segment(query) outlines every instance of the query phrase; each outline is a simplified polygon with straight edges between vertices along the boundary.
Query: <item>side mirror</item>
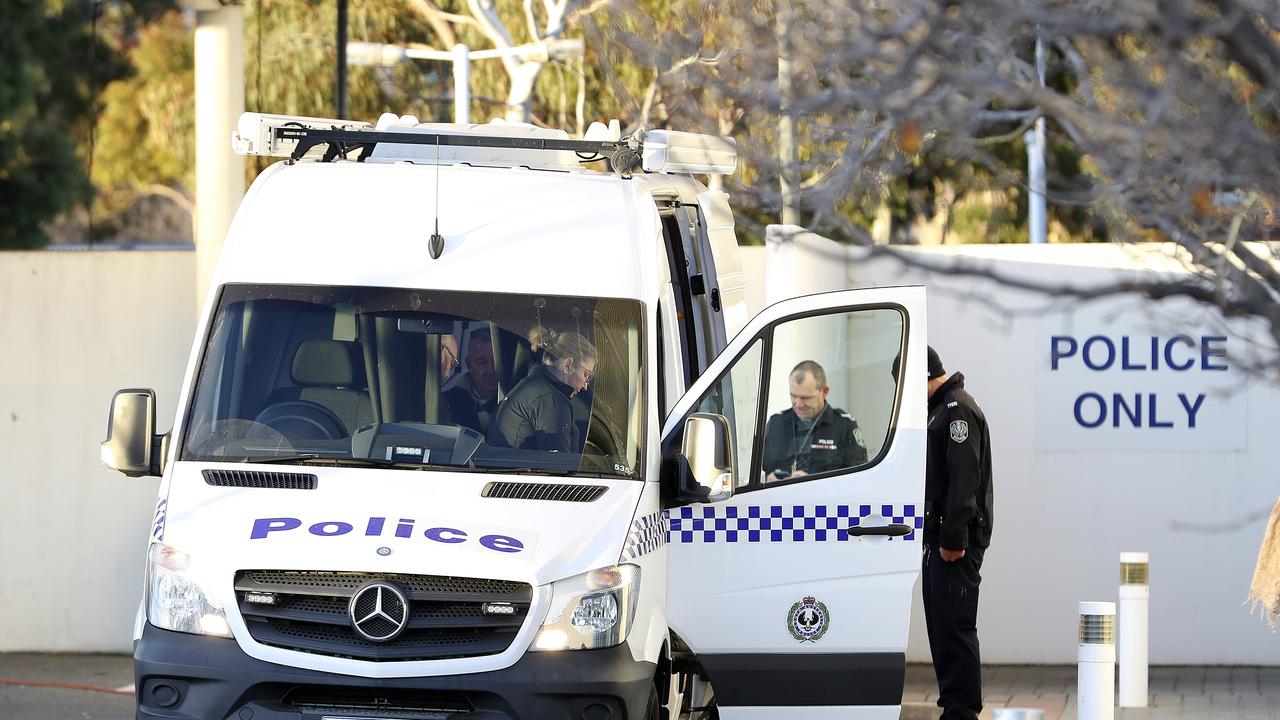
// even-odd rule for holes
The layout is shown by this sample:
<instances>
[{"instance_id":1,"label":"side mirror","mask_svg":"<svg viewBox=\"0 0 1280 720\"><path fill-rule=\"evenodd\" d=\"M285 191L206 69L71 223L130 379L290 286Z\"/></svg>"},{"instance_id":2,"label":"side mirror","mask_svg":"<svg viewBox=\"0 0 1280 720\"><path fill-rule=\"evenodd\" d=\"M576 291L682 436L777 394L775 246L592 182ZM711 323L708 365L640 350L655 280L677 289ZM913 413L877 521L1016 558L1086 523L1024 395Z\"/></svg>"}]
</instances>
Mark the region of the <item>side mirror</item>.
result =
<instances>
[{"instance_id":1,"label":"side mirror","mask_svg":"<svg viewBox=\"0 0 1280 720\"><path fill-rule=\"evenodd\" d=\"M690 474L697 486L694 490L700 495L705 495L703 502L719 502L732 497L736 479L735 456L729 422L725 416L711 413L693 413L686 419L682 442L682 454L689 468Z\"/></svg>"},{"instance_id":2,"label":"side mirror","mask_svg":"<svg viewBox=\"0 0 1280 720\"><path fill-rule=\"evenodd\" d=\"M156 399L154 391L150 389L124 389L116 392L112 399L106 438L100 445L102 463L108 468L130 477L139 477L157 473L152 464Z\"/></svg>"}]
</instances>

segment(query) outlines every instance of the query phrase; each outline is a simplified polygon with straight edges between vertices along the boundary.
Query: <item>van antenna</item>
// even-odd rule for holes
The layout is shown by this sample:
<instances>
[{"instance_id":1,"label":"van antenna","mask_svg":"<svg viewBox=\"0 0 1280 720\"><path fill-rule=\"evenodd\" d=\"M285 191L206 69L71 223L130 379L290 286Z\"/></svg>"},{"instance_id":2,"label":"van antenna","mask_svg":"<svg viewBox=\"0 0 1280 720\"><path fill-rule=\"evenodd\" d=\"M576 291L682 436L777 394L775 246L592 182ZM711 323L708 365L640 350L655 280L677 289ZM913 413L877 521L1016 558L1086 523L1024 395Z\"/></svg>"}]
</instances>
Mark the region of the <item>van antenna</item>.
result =
<instances>
[{"instance_id":1,"label":"van antenna","mask_svg":"<svg viewBox=\"0 0 1280 720\"><path fill-rule=\"evenodd\" d=\"M440 141L438 133L436 136L435 183L434 231L430 238L429 245L429 251L432 259L438 259L442 254L444 247L444 238L439 232L439 215Z\"/></svg>"}]
</instances>

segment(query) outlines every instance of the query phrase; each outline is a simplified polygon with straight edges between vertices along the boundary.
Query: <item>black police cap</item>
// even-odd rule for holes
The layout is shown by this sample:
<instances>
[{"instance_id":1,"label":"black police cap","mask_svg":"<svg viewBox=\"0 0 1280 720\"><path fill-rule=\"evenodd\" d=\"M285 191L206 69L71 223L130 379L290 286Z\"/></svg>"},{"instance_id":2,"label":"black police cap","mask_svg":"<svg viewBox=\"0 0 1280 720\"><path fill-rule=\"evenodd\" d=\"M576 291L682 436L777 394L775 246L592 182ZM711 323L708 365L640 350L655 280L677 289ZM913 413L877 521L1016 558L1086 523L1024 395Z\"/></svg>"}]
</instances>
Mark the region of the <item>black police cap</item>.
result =
<instances>
[{"instance_id":1,"label":"black police cap","mask_svg":"<svg viewBox=\"0 0 1280 720\"><path fill-rule=\"evenodd\" d=\"M928 365L928 379L932 380L947 374L938 353L930 346L927 347ZM894 357L891 366L891 374L895 379L898 377L901 358L899 354Z\"/></svg>"}]
</instances>

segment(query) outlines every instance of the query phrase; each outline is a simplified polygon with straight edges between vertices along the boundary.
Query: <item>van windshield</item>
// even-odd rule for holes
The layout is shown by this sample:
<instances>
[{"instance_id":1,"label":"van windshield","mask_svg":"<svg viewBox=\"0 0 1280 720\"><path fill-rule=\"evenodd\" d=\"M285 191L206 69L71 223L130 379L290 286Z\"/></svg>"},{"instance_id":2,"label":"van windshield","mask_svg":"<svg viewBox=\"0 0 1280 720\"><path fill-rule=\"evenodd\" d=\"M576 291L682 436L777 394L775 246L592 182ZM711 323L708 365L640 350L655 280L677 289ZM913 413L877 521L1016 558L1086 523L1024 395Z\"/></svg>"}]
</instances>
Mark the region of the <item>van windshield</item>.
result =
<instances>
[{"instance_id":1,"label":"van windshield","mask_svg":"<svg viewBox=\"0 0 1280 720\"><path fill-rule=\"evenodd\" d=\"M194 391L180 459L194 461L323 464L639 478L645 402L640 302L634 300L380 288L230 284L223 288Z\"/></svg>"}]
</instances>

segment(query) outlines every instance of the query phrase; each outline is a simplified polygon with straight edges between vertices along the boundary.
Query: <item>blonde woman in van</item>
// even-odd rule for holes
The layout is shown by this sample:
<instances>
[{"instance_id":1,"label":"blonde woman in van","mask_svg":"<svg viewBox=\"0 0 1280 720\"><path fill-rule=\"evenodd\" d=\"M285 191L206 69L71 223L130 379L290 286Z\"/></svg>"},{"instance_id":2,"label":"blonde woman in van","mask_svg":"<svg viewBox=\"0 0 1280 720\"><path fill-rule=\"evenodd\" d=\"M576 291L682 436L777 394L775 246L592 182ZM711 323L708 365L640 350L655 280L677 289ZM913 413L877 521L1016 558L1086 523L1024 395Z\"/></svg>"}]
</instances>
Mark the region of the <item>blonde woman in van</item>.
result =
<instances>
[{"instance_id":1,"label":"blonde woman in van","mask_svg":"<svg viewBox=\"0 0 1280 720\"><path fill-rule=\"evenodd\" d=\"M523 449L580 453L582 445L573 418L571 398L587 388L596 369L597 351L594 345L578 332L559 332L540 326L530 334L530 344L534 351L542 350L542 362L517 384L500 406L487 438L490 445Z\"/></svg>"}]
</instances>

